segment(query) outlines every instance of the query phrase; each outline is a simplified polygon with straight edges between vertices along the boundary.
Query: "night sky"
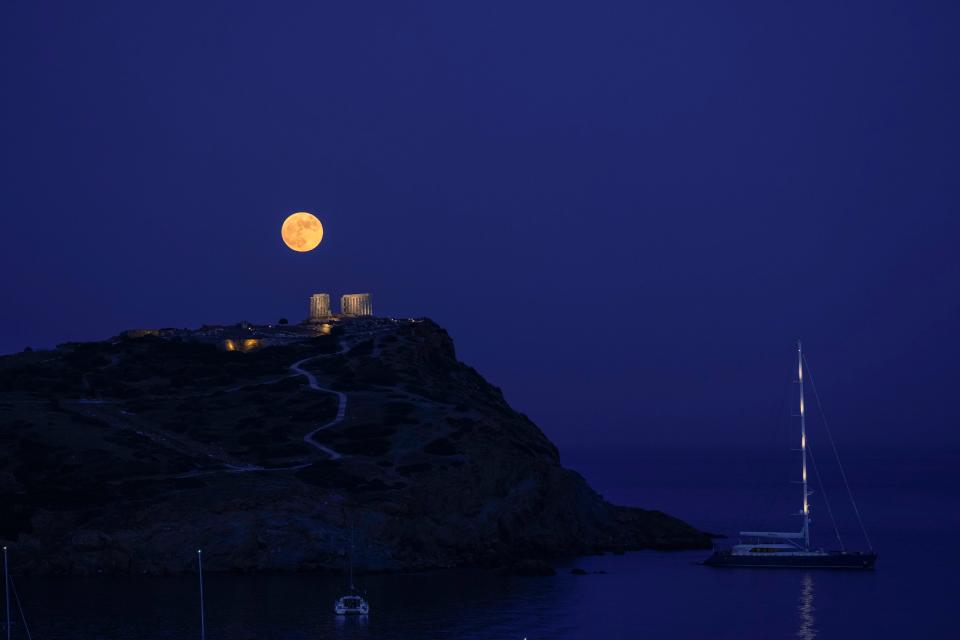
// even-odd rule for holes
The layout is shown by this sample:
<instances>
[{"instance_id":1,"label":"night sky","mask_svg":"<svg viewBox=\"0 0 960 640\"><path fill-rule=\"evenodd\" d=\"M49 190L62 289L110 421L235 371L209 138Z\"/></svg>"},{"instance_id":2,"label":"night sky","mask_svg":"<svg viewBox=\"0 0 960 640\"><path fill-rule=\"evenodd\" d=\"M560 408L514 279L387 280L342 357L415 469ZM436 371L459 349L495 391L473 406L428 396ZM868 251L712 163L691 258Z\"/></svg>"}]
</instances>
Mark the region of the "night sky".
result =
<instances>
[{"instance_id":1,"label":"night sky","mask_svg":"<svg viewBox=\"0 0 960 640\"><path fill-rule=\"evenodd\" d=\"M960 312L960 82L957 2L764 2L486 3L285 3L6 2L0 12L0 220L0 353L111 336L124 329L304 318L310 293L370 291L378 315L431 317L452 333L461 359L474 366L562 447L591 442L634 444L750 443L777 417L784 386L794 369L794 341L802 337L837 437L843 444L960 445L957 397ZM298 255L283 246L278 232L285 215L301 209L319 215L327 232L318 251Z\"/></svg>"}]
</instances>

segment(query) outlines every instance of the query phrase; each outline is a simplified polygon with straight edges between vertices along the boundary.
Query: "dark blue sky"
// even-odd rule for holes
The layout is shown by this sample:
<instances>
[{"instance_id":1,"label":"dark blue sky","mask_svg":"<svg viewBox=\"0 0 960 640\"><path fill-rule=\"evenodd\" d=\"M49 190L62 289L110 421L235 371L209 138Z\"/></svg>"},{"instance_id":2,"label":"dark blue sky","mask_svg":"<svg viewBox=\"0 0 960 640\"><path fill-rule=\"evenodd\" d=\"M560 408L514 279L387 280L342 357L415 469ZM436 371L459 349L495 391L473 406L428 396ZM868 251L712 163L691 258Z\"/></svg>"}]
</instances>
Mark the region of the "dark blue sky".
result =
<instances>
[{"instance_id":1,"label":"dark blue sky","mask_svg":"<svg viewBox=\"0 0 960 640\"><path fill-rule=\"evenodd\" d=\"M957 3L913 2L487 3L139 3L5 2L0 21L0 156L3 178L0 188L0 353L112 335L125 328L302 318L311 292L371 291L379 314L429 316L450 330L463 360L474 365L561 445L587 441L635 443L752 442L770 424L793 366L793 341L802 336L840 441L897 444L959 443L957 395L959 304L960 47ZM294 210L314 211L326 225L325 243L312 255L293 254L279 242L279 223Z\"/></svg>"}]
</instances>

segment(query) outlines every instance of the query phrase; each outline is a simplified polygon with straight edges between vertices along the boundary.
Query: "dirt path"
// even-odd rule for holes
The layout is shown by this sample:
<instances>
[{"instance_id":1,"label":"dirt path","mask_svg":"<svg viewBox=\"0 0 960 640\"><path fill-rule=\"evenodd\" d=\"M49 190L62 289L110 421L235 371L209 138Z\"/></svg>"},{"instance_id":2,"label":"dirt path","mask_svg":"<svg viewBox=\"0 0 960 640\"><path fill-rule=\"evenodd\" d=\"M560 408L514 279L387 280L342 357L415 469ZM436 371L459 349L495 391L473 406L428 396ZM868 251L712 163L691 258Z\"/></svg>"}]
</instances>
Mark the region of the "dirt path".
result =
<instances>
[{"instance_id":1,"label":"dirt path","mask_svg":"<svg viewBox=\"0 0 960 640\"><path fill-rule=\"evenodd\" d=\"M336 395L338 400L338 407L336 416L331 420L319 426L305 435L303 440L310 445L328 455L330 460L336 460L342 458L341 454L315 440L315 435L322 430L332 427L342 422L345 418L347 405L347 395L341 392L321 387L317 382L315 375L303 368L302 365L312 360L327 357L327 353L302 359L290 365L290 370L296 374L305 376L311 389ZM341 351L334 355L343 354L348 348L344 347Z\"/></svg>"},{"instance_id":2,"label":"dirt path","mask_svg":"<svg viewBox=\"0 0 960 640\"><path fill-rule=\"evenodd\" d=\"M205 457L222 465L222 469L195 470L176 476L181 478L203 476L218 473L233 473L291 471L309 467L313 462L306 461L287 466L269 467L242 462L231 457L219 447L199 444L184 438L180 435L157 429L146 430L138 427L127 412L121 410L122 417L98 410L95 406L112 404L117 401L87 398L67 402L74 405L87 405L84 409L75 406L75 410L79 410L91 417L98 417L116 428L125 428L151 440L155 445L172 449L184 455ZM333 419L317 426L303 437L303 441L327 456L329 460L343 459L343 455L317 441L315 437L320 431L336 426L345 420L348 402L347 394L320 386L315 375L303 367L310 361L346 354L354 345L342 340L340 350L333 353L315 355L300 359L289 366L290 374L265 381L253 382L219 391L234 392L247 387L274 383L290 377L304 376L312 390L335 395L338 402L337 413ZM353 339L374 335L385 331L381 329L363 334L355 334ZM103 368L117 364L115 359Z\"/></svg>"}]
</instances>

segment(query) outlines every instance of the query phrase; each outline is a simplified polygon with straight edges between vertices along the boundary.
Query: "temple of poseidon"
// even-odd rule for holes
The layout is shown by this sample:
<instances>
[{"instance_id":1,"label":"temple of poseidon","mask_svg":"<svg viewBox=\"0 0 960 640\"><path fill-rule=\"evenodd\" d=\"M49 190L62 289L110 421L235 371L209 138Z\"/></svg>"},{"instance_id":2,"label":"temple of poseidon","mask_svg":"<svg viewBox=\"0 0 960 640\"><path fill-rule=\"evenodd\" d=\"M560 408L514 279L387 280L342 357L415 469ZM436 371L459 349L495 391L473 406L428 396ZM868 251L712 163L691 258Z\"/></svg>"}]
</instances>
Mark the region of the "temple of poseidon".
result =
<instances>
[{"instance_id":1,"label":"temple of poseidon","mask_svg":"<svg viewBox=\"0 0 960 640\"><path fill-rule=\"evenodd\" d=\"M309 313L305 320L297 324L290 324L283 320L276 324L257 325L243 321L233 325L205 325L196 330L182 329L140 329L125 331L118 338L135 338L152 336L164 339L196 341L215 344L219 348L226 351L249 352L268 346L288 343L312 336L330 334L336 328L339 335L349 335L355 332L368 332L375 326L405 322L418 322L414 319L374 318L370 293L345 294L340 297L340 314L333 313L330 303L330 295L326 293L315 293L309 297Z\"/></svg>"}]
</instances>

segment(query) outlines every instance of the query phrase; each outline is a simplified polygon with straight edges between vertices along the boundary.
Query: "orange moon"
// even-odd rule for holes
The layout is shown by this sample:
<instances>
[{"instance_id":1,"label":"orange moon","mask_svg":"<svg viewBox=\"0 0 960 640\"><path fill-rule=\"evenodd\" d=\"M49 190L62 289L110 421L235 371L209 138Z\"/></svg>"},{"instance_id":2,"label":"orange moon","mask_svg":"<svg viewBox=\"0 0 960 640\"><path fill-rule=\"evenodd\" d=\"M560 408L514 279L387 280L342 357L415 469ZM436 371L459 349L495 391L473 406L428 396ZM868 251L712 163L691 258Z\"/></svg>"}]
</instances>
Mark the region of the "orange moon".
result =
<instances>
[{"instance_id":1,"label":"orange moon","mask_svg":"<svg viewBox=\"0 0 960 640\"><path fill-rule=\"evenodd\" d=\"M298 252L309 252L316 248L322 240L324 231L321 223L317 217L307 212L296 212L287 217L282 225L281 234L284 243L291 249Z\"/></svg>"}]
</instances>

